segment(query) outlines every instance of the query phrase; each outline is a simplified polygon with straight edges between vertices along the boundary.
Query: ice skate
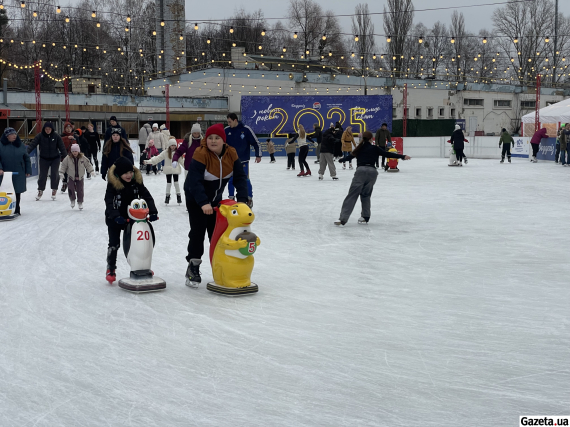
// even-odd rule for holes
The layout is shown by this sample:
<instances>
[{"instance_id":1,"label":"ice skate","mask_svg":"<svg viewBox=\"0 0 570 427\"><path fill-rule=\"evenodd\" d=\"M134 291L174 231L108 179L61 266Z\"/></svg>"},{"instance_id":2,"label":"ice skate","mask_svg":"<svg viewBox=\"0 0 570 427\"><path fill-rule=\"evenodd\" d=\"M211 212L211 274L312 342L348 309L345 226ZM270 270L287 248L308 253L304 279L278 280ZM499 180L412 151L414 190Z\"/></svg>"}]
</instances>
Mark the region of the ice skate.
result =
<instances>
[{"instance_id":1,"label":"ice skate","mask_svg":"<svg viewBox=\"0 0 570 427\"><path fill-rule=\"evenodd\" d=\"M303 171L302 171L298 174L296 175L299 177L303 177L305 176L305 172Z\"/></svg>"},{"instance_id":2,"label":"ice skate","mask_svg":"<svg viewBox=\"0 0 570 427\"><path fill-rule=\"evenodd\" d=\"M43 194L43 191L39 190L38 191L38 195L37 193L36 200L38 201L40 200Z\"/></svg>"},{"instance_id":3,"label":"ice skate","mask_svg":"<svg viewBox=\"0 0 570 427\"><path fill-rule=\"evenodd\" d=\"M467 158L464 157L464 163L467 164L468 162Z\"/></svg>"},{"instance_id":4,"label":"ice skate","mask_svg":"<svg viewBox=\"0 0 570 427\"><path fill-rule=\"evenodd\" d=\"M227 199L234 200L235 200L235 196L231 195L227 197L229 198Z\"/></svg>"},{"instance_id":5,"label":"ice skate","mask_svg":"<svg viewBox=\"0 0 570 427\"><path fill-rule=\"evenodd\" d=\"M331 178L333 179L331 180L335 180L335 181L339 179L339 178L335 176Z\"/></svg>"},{"instance_id":6,"label":"ice skate","mask_svg":"<svg viewBox=\"0 0 570 427\"><path fill-rule=\"evenodd\" d=\"M177 203L180 205L182 202L181 194L177 194L176 197L177 195Z\"/></svg>"},{"instance_id":7,"label":"ice skate","mask_svg":"<svg viewBox=\"0 0 570 427\"><path fill-rule=\"evenodd\" d=\"M287 166L287 170L290 170L292 168L288 167Z\"/></svg>"},{"instance_id":8,"label":"ice skate","mask_svg":"<svg viewBox=\"0 0 570 427\"><path fill-rule=\"evenodd\" d=\"M75 206L75 200L72 200L70 203L72 210Z\"/></svg>"},{"instance_id":9,"label":"ice skate","mask_svg":"<svg viewBox=\"0 0 570 427\"><path fill-rule=\"evenodd\" d=\"M323 180L324 176L323 178L323 175L319 174L319 178L317 179L322 180Z\"/></svg>"},{"instance_id":10,"label":"ice skate","mask_svg":"<svg viewBox=\"0 0 570 427\"><path fill-rule=\"evenodd\" d=\"M349 169L353 169L353 168L352 164L349 164Z\"/></svg>"},{"instance_id":11,"label":"ice skate","mask_svg":"<svg viewBox=\"0 0 570 427\"><path fill-rule=\"evenodd\" d=\"M83 204L82 202L78 202L78 206L79 210L82 210L83 208Z\"/></svg>"},{"instance_id":12,"label":"ice skate","mask_svg":"<svg viewBox=\"0 0 570 427\"><path fill-rule=\"evenodd\" d=\"M64 183L62 184L61 193L65 193L67 189L67 183Z\"/></svg>"},{"instance_id":13,"label":"ice skate","mask_svg":"<svg viewBox=\"0 0 570 427\"><path fill-rule=\"evenodd\" d=\"M459 163L458 161L457 166L461 166L460 167L464 165L460 162Z\"/></svg>"},{"instance_id":14,"label":"ice skate","mask_svg":"<svg viewBox=\"0 0 570 427\"><path fill-rule=\"evenodd\" d=\"M201 282L201 278L200 274L199 267L202 261L199 259L191 259L188 266L186 273L186 286L194 288L197 288Z\"/></svg>"},{"instance_id":15,"label":"ice skate","mask_svg":"<svg viewBox=\"0 0 570 427\"><path fill-rule=\"evenodd\" d=\"M358 220L358 224L368 224L368 222L369 218L360 217Z\"/></svg>"},{"instance_id":16,"label":"ice skate","mask_svg":"<svg viewBox=\"0 0 570 427\"><path fill-rule=\"evenodd\" d=\"M90 180L91 180L91 174L87 173L87 179Z\"/></svg>"},{"instance_id":17,"label":"ice skate","mask_svg":"<svg viewBox=\"0 0 570 427\"><path fill-rule=\"evenodd\" d=\"M319 164L320 162L321 161L318 160L314 161L314 164Z\"/></svg>"},{"instance_id":18,"label":"ice skate","mask_svg":"<svg viewBox=\"0 0 570 427\"><path fill-rule=\"evenodd\" d=\"M116 276L115 269L107 269L106 276L106 280L111 284L116 280Z\"/></svg>"},{"instance_id":19,"label":"ice skate","mask_svg":"<svg viewBox=\"0 0 570 427\"><path fill-rule=\"evenodd\" d=\"M165 202L166 205L168 205L170 200L170 195L166 195Z\"/></svg>"},{"instance_id":20,"label":"ice skate","mask_svg":"<svg viewBox=\"0 0 570 427\"><path fill-rule=\"evenodd\" d=\"M339 219L340 220L335 221L334 224L334 225L339 226L344 226L346 223L346 221L343 221Z\"/></svg>"},{"instance_id":21,"label":"ice skate","mask_svg":"<svg viewBox=\"0 0 570 427\"><path fill-rule=\"evenodd\" d=\"M310 170L308 170L305 174L304 176L307 177L308 176L312 176L312 175Z\"/></svg>"},{"instance_id":22,"label":"ice skate","mask_svg":"<svg viewBox=\"0 0 570 427\"><path fill-rule=\"evenodd\" d=\"M343 170L347 169L346 168L346 164L344 162L343 164Z\"/></svg>"},{"instance_id":23,"label":"ice skate","mask_svg":"<svg viewBox=\"0 0 570 427\"><path fill-rule=\"evenodd\" d=\"M246 204L247 204L250 209L252 209L253 205L253 201L252 197L248 197L248 200Z\"/></svg>"},{"instance_id":24,"label":"ice skate","mask_svg":"<svg viewBox=\"0 0 570 427\"><path fill-rule=\"evenodd\" d=\"M511 158L508 158L508 163L511 163Z\"/></svg>"},{"instance_id":25,"label":"ice skate","mask_svg":"<svg viewBox=\"0 0 570 427\"><path fill-rule=\"evenodd\" d=\"M273 160L271 161L270 162L270 163L274 163L277 161Z\"/></svg>"},{"instance_id":26,"label":"ice skate","mask_svg":"<svg viewBox=\"0 0 570 427\"><path fill-rule=\"evenodd\" d=\"M52 190L52 194L51 196L52 200L56 200L57 190Z\"/></svg>"},{"instance_id":27,"label":"ice skate","mask_svg":"<svg viewBox=\"0 0 570 427\"><path fill-rule=\"evenodd\" d=\"M504 163L504 159L501 159L500 163Z\"/></svg>"}]
</instances>

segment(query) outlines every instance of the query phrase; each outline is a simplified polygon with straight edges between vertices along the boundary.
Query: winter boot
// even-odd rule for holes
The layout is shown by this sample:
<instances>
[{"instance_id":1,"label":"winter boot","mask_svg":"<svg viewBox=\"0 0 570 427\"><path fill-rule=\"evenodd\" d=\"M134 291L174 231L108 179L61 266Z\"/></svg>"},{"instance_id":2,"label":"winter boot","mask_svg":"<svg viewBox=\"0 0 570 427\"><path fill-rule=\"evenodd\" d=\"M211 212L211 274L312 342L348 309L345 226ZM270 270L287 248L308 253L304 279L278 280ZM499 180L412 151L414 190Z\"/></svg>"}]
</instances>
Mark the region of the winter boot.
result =
<instances>
[{"instance_id":1,"label":"winter boot","mask_svg":"<svg viewBox=\"0 0 570 427\"><path fill-rule=\"evenodd\" d=\"M62 185L61 192L64 193L65 193L65 192L67 189L67 183L63 183Z\"/></svg>"},{"instance_id":2,"label":"winter boot","mask_svg":"<svg viewBox=\"0 0 570 427\"><path fill-rule=\"evenodd\" d=\"M168 205L170 200L170 194L167 194L165 200L165 204Z\"/></svg>"},{"instance_id":3,"label":"winter boot","mask_svg":"<svg viewBox=\"0 0 570 427\"><path fill-rule=\"evenodd\" d=\"M176 195L177 199L177 203L180 205L182 203L181 194L178 194Z\"/></svg>"},{"instance_id":4,"label":"winter boot","mask_svg":"<svg viewBox=\"0 0 570 427\"><path fill-rule=\"evenodd\" d=\"M191 259L189 263L188 262L188 267L186 273L186 286L197 288L201 282L201 278L200 274L199 267L202 261L201 259Z\"/></svg>"},{"instance_id":5,"label":"winter boot","mask_svg":"<svg viewBox=\"0 0 570 427\"><path fill-rule=\"evenodd\" d=\"M52 190L52 197L51 195L52 200L56 200L57 190Z\"/></svg>"},{"instance_id":6,"label":"winter boot","mask_svg":"<svg viewBox=\"0 0 570 427\"><path fill-rule=\"evenodd\" d=\"M38 191L38 195L37 193L36 199L37 201L40 200L43 194L43 191L39 190Z\"/></svg>"}]
</instances>

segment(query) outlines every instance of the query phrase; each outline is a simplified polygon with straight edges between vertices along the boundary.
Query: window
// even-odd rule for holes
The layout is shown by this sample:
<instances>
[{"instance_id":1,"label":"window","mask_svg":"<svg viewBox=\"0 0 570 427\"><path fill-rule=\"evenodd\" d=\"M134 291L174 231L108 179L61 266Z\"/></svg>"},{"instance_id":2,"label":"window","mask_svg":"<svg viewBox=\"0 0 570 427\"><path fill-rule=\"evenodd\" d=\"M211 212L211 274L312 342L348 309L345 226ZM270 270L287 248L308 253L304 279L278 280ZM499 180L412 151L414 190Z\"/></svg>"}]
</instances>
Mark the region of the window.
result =
<instances>
[{"instance_id":1,"label":"window","mask_svg":"<svg viewBox=\"0 0 570 427\"><path fill-rule=\"evenodd\" d=\"M455 118L455 110L453 107L450 111L450 118Z\"/></svg>"},{"instance_id":2,"label":"window","mask_svg":"<svg viewBox=\"0 0 570 427\"><path fill-rule=\"evenodd\" d=\"M534 101L521 101L521 108L524 109L535 109L536 105L536 101L532 100Z\"/></svg>"},{"instance_id":3,"label":"window","mask_svg":"<svg viewBox=\"0 0 570 427\"><path fill-rule=\"evenodd\" d=\"M467 106L478 106L483 107L483 99L464 99L464 105Z\"/></svg>"},{"instance_id":4,"label":"window","mask_svg":"<svg viewBox=\"0 0 570 427\"><path fill-rule=\"evenodd\" d=\"M439 117L444 117L445 113L445 108L441 107L439 109Z\"/></svg>"},{"instance_id":5,"label":"window","mask_svg":"<svg viewBox=\"0 0 570 427\"><path fill-rule=\"evenodd\" d=\"M512 101L510 100L494 100L494 107L497 108L511 108L512 104Z\"/></svg>"},{"instance_id":6,"label":"window","mask_svg":"<svg viewBox=\"0 0 570 427\"><path fill-rule=\"evenodd\" d=\"M433 109L432 107L428 107L427 112L427 114L429 118L433 118Z\"/></svg>"},{"instance_id":7,"label":"window","mask_svg":"<svg viewBox=\"0 0 570 427\"><path fill-rule=\"evenodd\" d=\"M88 94L94 94L96 93L95 86L94 84L89 84L88 87Z\"/></svg>"},{"instance_id":8,"label":"window","mask_svg":"<svg viewBox=\"0 0 570 427\"><path fill-rule=\"evenodd\" d=\"M415 115L416 117L421 118L421 107L419 107L415 109L416 114Z\"/></svg>"},{"instance_id":9,"label":"window","mask_svg":"<svg viewBox=\"0 0 570 427\"><path fill-rule=\"evenodd\" d=\"M393 108L393 117L397 117L397 109L395 108Z\"/></svg>"}]
</instances>

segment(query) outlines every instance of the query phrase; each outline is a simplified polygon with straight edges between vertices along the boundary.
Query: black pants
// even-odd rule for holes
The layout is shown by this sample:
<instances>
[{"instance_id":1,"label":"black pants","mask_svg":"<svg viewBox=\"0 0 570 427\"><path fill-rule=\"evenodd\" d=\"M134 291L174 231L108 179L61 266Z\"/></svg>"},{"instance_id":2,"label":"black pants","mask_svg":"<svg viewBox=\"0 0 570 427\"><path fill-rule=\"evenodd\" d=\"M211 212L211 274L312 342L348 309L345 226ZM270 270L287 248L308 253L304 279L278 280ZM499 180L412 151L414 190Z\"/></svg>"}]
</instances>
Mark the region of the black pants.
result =
<instances>
[{"instance_id":1,"label":"black pants","mask_svg":"<svg viewBox=\"0 0 570 427\"><path fill-rule=\"evenodd\" d=\"M463 147L459 148L455 148L456 154L456 158L458 162L462 162L462 161L464 157L463 151Z\"/></svg>"},{"instance_id":2,"label":"black pants","mask_svg":"<svg viewBox=\"0 0 570 427\"><path fill-rule=\"evenodd\" d=\"M533 156L536 157L538 153L540 144L531 144L533 153Z\"/></svg>"},{"instance_id":3,"label":"black pants","mask_svg":"<svg viewBox=\"0 0 570 427\"><path fill-rule=\"evenodd\" d=\"M558 142L556 145L555 160L555 162L557 162L559 161L560 153L560 145Z\"/></svg>"},{"instance_id":4,"label":"black pants","mask_svg":"<svg viewBox=\"0 0 570 427\"><path fill-rule=\"evenodd\" d=\"M171 183L172 182L172 178L174 178L174 182L178 182L179 176L178 174L167 174L166 177L167 183Z\"/></svg>"},{"instance_id":5,"label":"black pants","mask_svg":"<svg viewBox=\"0 0 570 427\"><path fill-rule=\"evenodd\" d=\"M204 241L206 230L210 241L214 231L216 220L216 212L210 215L204 214L201 207L192 199L186 198L186 205L189 216L190 227L188 249L187 247L188 253L186 259L189 263L191 259L201 259L204 252Z\"/></svg>"},{"instance_id":6,"label":"black pants","mask_svg":"<svg viewBox=\"0 0 570 427\"><path fill-rule=\"evenodd\" d=\"M16 204L15 211L12 213L16 214L20 214L20 205L21 193L16 193Z\"/></svg>"},{"instance_id":7,"label":"black pants","mask_svg":"<svg viewBox=\"0 0 570 427\"><path fill-rule=\"evenodd\" d=\"M112 269L116 269L116 261L118 249L120 248L121 238L121 233L124 229L124 226L118 224L113 220L106 218L105 222L108 228L108 234L109 238L108 249L107 262L111 270Z\"/></svg>"},{"instance_id":8,"label":"black pants","mask_svg":"<svg viewBox=\"0 0 570 427\"><path fill-rule=\"evenodd\" d=\"M59 182L59 174L60 158L50 159L45 159L40 156L39 163L38 191L43 191L45 190L48 172L51 167L50 178L50 185L52 190L57 190Z\"/></svg>"},{"instance_id":9,"label":"black pants","mask_svg":"<svg viewBox=\"0 0 570 427\"><path fill-rule=\"evenodd\" d=\"M509 160L511 157L511 151L510 149L511 147L509 143L503 143L502 155L501 157L503 161L505 157L505 154L507 154Z\"/></svg>"},{"instance_id":10,"label":"black pants","mask_svg":"<svg viewBox=\"0 0 570 427\"><path fill-rule=\"evenodd\" d=\"M270 157L271 161L275 161L274 153L270 153Z\"/></svg>"},{"instance_id":11,"label":"black pants","mask_svg":"<svg viewBox=\"0 0 570 427\"><path fill-rule=\"evenodd\" d=\"M143 163L144 160L142 155L144 150L145 150L145 144L139 144L140 152L140 163L141 169L144 164Z\"/></svg>"},{"instance_id":12,"label":"black pants","mask_svg":"<svg viewBox=\"0 0 570 427\"><path fill-rule=\"evenodd\" d=\"M303 172L306 169L308 173L310 170L309 166L306 160L308 153L309 149L308 145L305 145L299 148L299 156L298 160L301 171Z\"/></svg>"},{"instance_id":13,"label":"black pants","mask_svg":"<svg viewBox=\"0 0 570 427\"><path fill-rule=\"evenodd\" d=\"M295 153L288 153L287 156L287 167L290 168L295 169Z\"/></svg>"},{"instance_id":14,"label":"black pants","mask_svg":"<svg viewBox=\"0 0 570 427\"><path fill-rule=\"evenodd\" d=\"M147 166L146 164L146 170L148 175L150 172L152 167L152 171L156 173L155 174L157 173L157 167L156 165L152 165L148 164Z\"/></svg>"}]
</instances>

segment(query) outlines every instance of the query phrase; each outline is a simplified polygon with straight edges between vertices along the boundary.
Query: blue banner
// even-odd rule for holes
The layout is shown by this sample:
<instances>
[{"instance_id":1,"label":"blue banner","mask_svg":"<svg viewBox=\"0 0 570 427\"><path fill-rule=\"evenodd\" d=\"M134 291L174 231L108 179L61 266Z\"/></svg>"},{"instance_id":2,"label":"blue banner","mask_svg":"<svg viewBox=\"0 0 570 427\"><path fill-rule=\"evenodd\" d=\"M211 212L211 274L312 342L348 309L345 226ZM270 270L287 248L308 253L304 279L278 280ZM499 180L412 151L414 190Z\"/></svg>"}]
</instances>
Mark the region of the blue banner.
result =
<instances>
[{"instance_id":1,"label":"blue banner","mask_svg":"<svg viewBox=\"0 0 570 427\"><path fill-rule=\"evenodd\" d=\"M547 139L542 139L540 145L539 150L537 154L537 160L544 160L555 161L555 150L556 138L545 138Z\"/></svg>"},{"instance_id":2,"label":"blue banner","mask_svg":"<svg viewBox=\"0 0 570 427\"><path fill-rule=\"evenodd\" d=\"M330 124L338 121L344 129L351 125L353 133L358 133L368 130L374 133L383 123L387 123L388 129L392 131L392 116L393 100L391 95L347 96L310 95L305 96L241 96L241 110L243 123L251 127L256 134L266 134L272 137L287 137L288 133L297 132L301 123L309 134L313 132L313 124L318 123L324 131L329 128Z\"/></svg>"},{"instance_id":3,"label":"blue banner","mask_svg":"<svg viewBox=\"0 0 570 427\"><path fill-rule=\"evenodd\" d=\"M38 163L37 148L36 148L30 153L29 153L32 171L31 177L32 176L37 176L38 174Z\"/></svg>"}]
</instances>

